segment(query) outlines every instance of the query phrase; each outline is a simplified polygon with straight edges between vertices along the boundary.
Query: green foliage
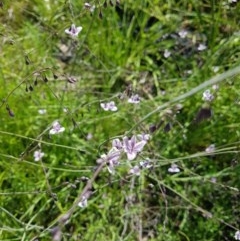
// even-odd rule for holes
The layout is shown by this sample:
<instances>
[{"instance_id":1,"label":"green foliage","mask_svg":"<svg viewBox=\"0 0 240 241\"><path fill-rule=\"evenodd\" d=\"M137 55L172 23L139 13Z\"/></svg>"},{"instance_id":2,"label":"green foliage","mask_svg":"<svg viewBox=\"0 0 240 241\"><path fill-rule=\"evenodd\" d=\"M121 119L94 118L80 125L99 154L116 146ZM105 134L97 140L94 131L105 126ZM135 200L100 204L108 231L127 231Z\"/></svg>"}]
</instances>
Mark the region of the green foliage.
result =
<instances>
[{"instance_id":1,"label":"green foliage","mask_svg":"<svg viewBox=\"0 0 240 241\"><path fill-rule=\"evenodd\" d=\"M239 4L226 1L197 1L127 0L120 1L111 0L89 2L96 7L93 12L81 1L31 0L7 1L0 1L0 75L0 188L0 240L142 240L156 241L209 240L231 240L239 226L239 185L240 181L239 148L240 63ZM125 154L121 154L121 163L115 169L115 174L111 176L106 165L101 166L99 158L111 150L112 140L142 133L150 134L151 138L136 159L129 161ZM130 174L130 169L147 158L151 159L152 168L141 169L140 176ZM84 188L90 184L87 208L81 208L77 205L84 194ZM65 128L64 132L54 135L48 134L56 120ZM65 29L71 30L70 25L82 26L82 30L76 38L65 33ZM99 104L114 101L119 111L104 111ZM210 89L215 98L209 102L202 99L203 91ZM142 98L139 104L128 103L128 98L137 93ZM180 173L169 173L168 169L174 162L180 169ZM39 161L34 160L34 152L40 150L45 154ZM212 144L216 145L212 153L204 151ZM180 34L184 29L188 32L184 38ZM60 232L63 238L57 237ZM42 115L41 110L47 110ZM213 89L215 83L218 88Z\"/></svg>"}]
</instances>

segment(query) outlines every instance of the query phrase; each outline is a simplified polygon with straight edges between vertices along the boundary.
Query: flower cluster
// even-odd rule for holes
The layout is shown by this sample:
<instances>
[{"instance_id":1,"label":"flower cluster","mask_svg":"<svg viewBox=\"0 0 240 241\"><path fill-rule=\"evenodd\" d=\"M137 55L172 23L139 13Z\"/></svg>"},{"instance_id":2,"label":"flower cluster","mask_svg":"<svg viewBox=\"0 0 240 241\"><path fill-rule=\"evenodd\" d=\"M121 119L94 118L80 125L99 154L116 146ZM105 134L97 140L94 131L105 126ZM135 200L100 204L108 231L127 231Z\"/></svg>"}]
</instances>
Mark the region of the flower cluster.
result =
<instances>
[{"instance_id":1,"label":"flower cluster","mask_svg":"<svg viewBox=\"0 0 240 241\"><path fill-rule=\"evenodd\" d=\"M120 158L124 155L126 155L127 159L130 161L134 160L137 156L143 149L147 142L150 138L150 134L141 134L137 135L133 135L131 138L126 137L128 136L123 137L122 141L119 139L114 139L112 142L112 147L108 153L109 154L105 154L101 155L100 159L97 160L98 163L105 162L107 165L108 171L112 174L116 173L115 172L115 167L119 165L120 163ZM149 168L153 165L151 165L149 160L147 158L147 160L140 162L140 166L134 166L131 170L130 168L130 173L137 175L140 175L140 167L147 168Z\"/></svg>"},{"instance_id":2,"label":"flower cluster","mask_svg":"<svg viewBox=\"0 0 240 241\"><path fill-rule=\"evenodd\" d=\"M104 102L100 103L101 108L106 111L112 111L114 112L118 110L118 107L116 105L114 101L109 101L111 102ZM141 97L137 94L132 94L128 99L128 103L135 104L139 104L141 100Z\"/></svg>"}]
</instances>

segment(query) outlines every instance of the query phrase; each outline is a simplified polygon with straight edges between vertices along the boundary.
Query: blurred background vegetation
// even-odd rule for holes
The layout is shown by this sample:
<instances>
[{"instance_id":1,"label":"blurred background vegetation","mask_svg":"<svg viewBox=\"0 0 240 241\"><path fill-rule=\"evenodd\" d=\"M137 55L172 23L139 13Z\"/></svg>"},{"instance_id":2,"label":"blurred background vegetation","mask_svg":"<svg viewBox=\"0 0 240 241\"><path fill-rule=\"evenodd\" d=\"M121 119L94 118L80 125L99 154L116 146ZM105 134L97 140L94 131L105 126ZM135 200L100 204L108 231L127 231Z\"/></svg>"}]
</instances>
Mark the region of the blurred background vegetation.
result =
<instances>
[{"instance_id":1,"label":"blurred background vegetation","mask_svg":"<svg viewBox=\"0 0 240 241\"><path fill-rule=\"evenodd\" d=\"M240 6L238 1L151 0L89 1L94 10L85 7L85 2L72 0L29 0L9 1L0 1L0 100L0 240L61 240L57 235L62 231L62 240L173 240L233 240L234 234L240 227L239 190L240 179L239 138L240 79L238 74L223 79L215 89L208 85L215 97L212 102L203 102L202 95L206 89L200 88L198 92L188 97L183 97L178 101L172 101L213 77L220 78L228 71L240 65ZM73 204L86 184L84 177L91 178L97 165L96 160L104 153L110 150L112 138L132 134L147 133L151 135L151 139L137 160L133 160L133 165L142 159L150 158L154 164L150 170L142 170L140 177L128 175L130 163L124 159L113 177L105 167L93 184L94 193L91 197L86 208L77 208L64 226L57 227L57 221ZM67 129L59 135L49 136L49 128L56 119ZM106 112L100 108L100 102L114 100L118 108L118 112ZM64 32L73 24L84 27L78 37L72 38ZM128 103L126 99L130 94L138 94L142 101L136 105ZM41 161L35 163L33 153L40 148L45 154ZM169 173L168 169L172 163L176 163L181 171L175 174ZM211 153L204 151L212 143L216 149ZM153 111L165 104L161 111ZM46 114L40 114L38 110L46 110Z\"/></svg>"}]
</instances>

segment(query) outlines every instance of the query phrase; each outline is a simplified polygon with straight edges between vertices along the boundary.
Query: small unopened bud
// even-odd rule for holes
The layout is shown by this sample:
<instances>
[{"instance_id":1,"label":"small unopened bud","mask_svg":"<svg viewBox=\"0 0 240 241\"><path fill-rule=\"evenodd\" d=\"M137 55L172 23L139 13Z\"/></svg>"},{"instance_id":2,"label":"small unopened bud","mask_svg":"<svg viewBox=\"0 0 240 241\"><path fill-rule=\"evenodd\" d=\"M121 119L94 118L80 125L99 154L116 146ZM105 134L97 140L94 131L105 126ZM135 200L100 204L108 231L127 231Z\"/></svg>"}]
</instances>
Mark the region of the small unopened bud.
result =
<instances>
[{"instance_id":1,"label":"small unopened bud","mask_svg":"<svg viewBox=\"0 0 240 241\"><path fill-rule=\"evenodd\" d=\"M75 119L72 118L72 122L75 129L77 126L77 121L76 123Z\"/></svg>"},{"instance_id":2,"label":"small unopened bud","mask_svg":"<svg viewBox=\"0 0 240 241\"><path fill-rule=\"evenodd\" d=\"M14 40L10 39L9 41L8 39L8 44L13 45L14 44Z\"/></svg>"},{"instance_id":3,"label":"small unopened bud","mask_svg":"<svg viewBox=\"0 0 240 241\"><path fill-rule=\"evenodd\" d=\"M103 19L103 15L101 9L99 13L99 18L102 19Z\"/></svg>"},{"instance_id":4,"label":"small unopened bud","mask_svg":"<svg viewBox=\"0 0 240 241\"><path fill-rule=\"evenodd\" d=\"M74 77L67 77L67 81L72 84L76 82L78 80Z\"/></svg>"},{"instance_id":5,"label":"small unopened bud","mask_svg":"<svg viewBox=\"0 0 240 241\"><path fill-rule=\"evenodd\" d=\"M105 0L103 5L105 9L106 7L107 9L108 4L107 6L107 1Z\"/></svg>"},{"instance_id":6,"label":"small unopened bud","mask_svg":"<svg viewBox=\"0 0 240 241\"><path fill-rule=\"evenodd\" d=\"M43 80L46 84L48 81L48 77L47 79L46 75L43 76Z\"/></svg>"},{"instance_id":7,"label":"small unopened bud","mask_svg":"<svg viewBox=\"0 0 240 241\"><path fill-rule=\"evenodd\" d=\"M28 65L31 63L31 62L28 56L26 54L25 57L25 64Z\"/></svg>"},{"instance_id":8,"label":"small unopened bud","mask_svg":"<svg viewBox=\"0 0 240 241\"><path fill-rule=\"evenodd\" d=\"M58 76L54 73L53 72L53 77L54 79L58 79Z\"/></svg>"},{"instance_id":9,"label":"small unopened bud","mask_svg":"<svg viewBox=\"0 0 240 241\"><path fill-rule=\"evenodd\" d=\"M34 90L32 86L30 84L29 89L31 91L33 91Z\"/></svg>"},{"instance_id":10,"label":"small unopened bud","mask_svg":"<svg viewBox=\"0 0 240 241\"><path fill-rule=\"evenodd\" d=\"M0 1L0 8L3 8L3 3L4 2Z\"/></svg>"},{"instance_id":11,"label":"small unopened bud","mask_svg":"<svg viewBox=\"0 0 240 241\"><path fill-rule=\"evenodd\" d=\"M153 124L149 126L149 132L152 133L156 131L157 130L157 126L154 124Z\"/></svg>"},{"instance_id":12,"label":"small unopened bud","mask_svg":"<svg viewBox=\"0 0 240 241\"><path fill-rule=\"evenodd\" d=\"M35 80L34 83L34 84L36 87L38 83L36 78Z\"/></svg>"},{"instance_id":13,"label":"small unopened bud","mask_svg":"<svg viewBox=\"0 0 240 241\"><path fill-rule=\"evenodd\" d=\"M110 4L113 8L114 4L114 3L110 0Z\"/></svg>"},{"instance_id":14,"label":"small unopened bud","mask_svg":"<svg viewBox=\"0 0 240 241\"><path fill-rule=\"evenodd\" d=\"M7 110L10 117L14 117L14 113L13 112L7 104L6 109Z\"/></svg>"},{"instance_id":15,"label":"small unopened bud","mask_svg":"<svg viewBox=\"0 0 240 241\"><path fill-rule=\"evenodd\" d=\"M90 179L88 177L84 176L83 176L79 179L83 182L86 182Z\"/></svg>"}]
</instances>

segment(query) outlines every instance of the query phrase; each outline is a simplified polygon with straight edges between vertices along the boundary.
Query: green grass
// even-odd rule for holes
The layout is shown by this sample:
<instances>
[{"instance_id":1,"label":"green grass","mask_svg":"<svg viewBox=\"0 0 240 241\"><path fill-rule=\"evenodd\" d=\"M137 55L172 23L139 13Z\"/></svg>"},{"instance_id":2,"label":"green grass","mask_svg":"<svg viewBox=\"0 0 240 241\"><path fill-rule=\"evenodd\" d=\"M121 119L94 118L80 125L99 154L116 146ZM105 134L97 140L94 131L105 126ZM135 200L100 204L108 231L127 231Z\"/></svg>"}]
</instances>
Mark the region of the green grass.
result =
<instances>
[{"instance_id":1,"label":"green grass","mask_svg":"<svg viewBox=\"0 0 240 241\"><path fill-rule=\"evenodd\" d=\"M240 48L239 22L240 5L226 1L174 1L153 0L89 2L96 7L93 13L86 9L83 2L70 0L58 1L21 0L16 2L4 1L0 13L0 85L0 240L136 240L167 241L200 240L233 240L235 232L239 229L239 199L240 167L239 162ZM120 165L116 167L115 176L109 173L105 164L98 164L97 160L111 149L113 139L142 133L150 134L151 138L135 159L129 162L125 154L121 154ZM152 168L141 170L140 176L129 174L130 169L146 158L152 160ZM77 38L72 38L64 32L73 24L84 27ZM115 101L118 112L105 111L99 106L101 102ZM48 135L56 119L66 130L58 135ZM81 208L76 205L87 191L92 191L87 207ZM207 88L214 94L214 100L209 103L202 101L202 95ZM128 98L133 94L139 94L141 100L139 104L128 104ZM46 153L40 161L33 161L36 149ZM174 162L182 171L174 174L169 173L168 169ZM213 143L216 147L213 153L208 153L204 150ZM182 30L188 30L187 37L181 38L178 33ZM201 43L207 48L202 51L197 50ZM164 57L165 50L172 52L168 58ZM46 114L38 114L40 109L46 109ZM217 84L219 88L214 91L212 85ZM74 78L77 82L70 83L69 78Z\"/></svg>"}]
</instances>

